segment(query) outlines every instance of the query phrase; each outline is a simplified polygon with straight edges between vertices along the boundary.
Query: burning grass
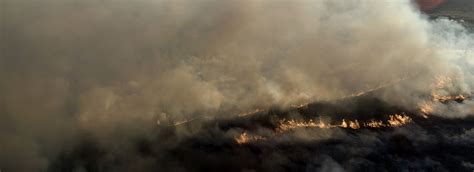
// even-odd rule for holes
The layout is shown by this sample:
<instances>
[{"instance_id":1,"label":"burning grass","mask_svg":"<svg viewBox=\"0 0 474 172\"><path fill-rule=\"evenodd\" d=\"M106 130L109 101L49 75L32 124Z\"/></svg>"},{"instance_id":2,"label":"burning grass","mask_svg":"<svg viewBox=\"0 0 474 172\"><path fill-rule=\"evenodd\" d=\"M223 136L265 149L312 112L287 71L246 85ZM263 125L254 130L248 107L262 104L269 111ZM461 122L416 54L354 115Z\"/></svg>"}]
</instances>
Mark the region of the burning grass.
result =
<instances>
[{"instance_id":1,"label":"burning grass","mask_svg":"<svg viewBox=\"0 0 474 172\"><path fill-rule=\"evenodd\" d=\"M336 123L326 122L320 119L319 120L309 119L310 120L284 119L278 121L277 127L273 130L277 132L275 132L272 137L276 137L280 134L291 132L298 129L312 128L325 129L340 128L347 129L351 129L355 130L363 128L369 128L373 129L382 128L391 128L398 127L409 124L413 122L412 118L404 113L400 114L387 115L390 117L386 120L380 120L372 119L367 121L357 120L350 120L342 119L342 122ZM244 132L234 137L236 144L247 144L249 143L267 140L266 137L253 134L248 134L248 131L244 131Z\"/></svg>"}]
</instances>

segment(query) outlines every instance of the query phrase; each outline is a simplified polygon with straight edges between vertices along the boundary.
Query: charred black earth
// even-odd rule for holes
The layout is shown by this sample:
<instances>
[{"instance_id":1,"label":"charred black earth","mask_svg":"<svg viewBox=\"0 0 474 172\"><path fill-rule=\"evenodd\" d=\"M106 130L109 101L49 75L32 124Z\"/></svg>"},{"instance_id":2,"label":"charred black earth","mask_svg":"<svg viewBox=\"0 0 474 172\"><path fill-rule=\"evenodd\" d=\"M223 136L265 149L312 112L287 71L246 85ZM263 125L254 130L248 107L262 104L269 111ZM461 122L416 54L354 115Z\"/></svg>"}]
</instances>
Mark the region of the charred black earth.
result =
<instances>
[{"instance_id":1,"label":"charred black earth","mask_svg":"<svg viewBox=\"0 0 474 172\"><path fill-rule=\"evenodd\" d=\"M156 135L148 138L137 138L134 142L134 154L122 154L118 151L109 152L95 143L93 137L88 137L72 151L61 155L52 165L51 171L68 171L82 167L89 171L118 171L122 170L157 171L472 171L474 167L474 118L456 119L448 119L432 116L425 118L417 112L409 111L367 95L328 102L319 102L284 110L276 108L243 116L220 120L193 121L176 126L164 126L156 129ZM283 119L326 121L330 120L332 127L321 127L306 125L282 131L278 128ZM410 118L410 122L399 126L390 126L385 121L390 120L388 114L403 114ZM360 126L356 128L338 126L343 119L348 122L355 119L359 120ZM383 127L368 127L361 124L371 119L383 121ZM243 144L237 141L244 132L248 138ZM192 130L187 134L180 134L179 130ZM137 164L137 158L146 161ZM192 128L201 128L193 133Z\"/></svg>"}]
</instances>

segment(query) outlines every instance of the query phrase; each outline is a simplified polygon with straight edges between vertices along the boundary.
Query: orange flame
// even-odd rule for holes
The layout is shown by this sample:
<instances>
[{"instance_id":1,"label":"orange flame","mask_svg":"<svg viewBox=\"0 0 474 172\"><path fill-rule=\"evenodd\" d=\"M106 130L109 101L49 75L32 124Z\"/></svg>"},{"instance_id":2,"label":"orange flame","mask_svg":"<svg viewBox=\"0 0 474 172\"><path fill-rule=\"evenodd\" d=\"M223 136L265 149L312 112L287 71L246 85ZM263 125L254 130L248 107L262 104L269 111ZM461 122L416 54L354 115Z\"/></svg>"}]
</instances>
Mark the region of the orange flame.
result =
<instances>
[{"instance_id":1,"label":"orange flame","mask_svg":"<svg viewBox=\"0 0 474 172\"><path fill-rule=\"evenodd\" d=\"M246 132L243 132L243 133L236 137L235 136L235 141L239 144L246 144L250 142L253 142L261 140L265 140L266 138L262 136L256 135L250 135Z\"/></svg>"},{"instance_id":2,"label":"orange flame","mask_svg":"<svg viewBox=\"0 0 474 172\"><path fill-rule=\"evenodd\" d=\"M364 124L365 127L372 128L378 128L385 127L385 126L382 121L378 121L371 119L373 120L371 120L367 123Z\"/></svg>"},{"instance_id":3,"label":"orange flame","mask_svg":"<svg viewBox=\"0 0 474 172\"><path fill-rule=\"evenodd\" d=\"M237 115L240 117L242 117L256 114L257 113L262 112L265 110L263 109L258 108L252 111L246 112L244 112Z\"/></svg>"},{"instance_id":4,"label":"orange flame","mask_svg":"<svg viewBox=\"0 0 474 172\"><path fill-rule=\"evenodd\" d=\"M289 106L292 108L293 108L297 109L305 107L309 105L309 104L307 101L306 103L291 105Z\"/></svg>"},{"instance_id":5,"label":"orange flame","mask_svg":"<svg viewBox=\"0 0 474 172\"><path fill-rule=\"evenodd\" d=\"M418 104L421 114L424 118L428 118L431 114L435 113L434 103L437 102L444 103L453 102L451 101L461 102L465 100L470 98L470 95L456 94L449 93L449 90L451 90L451 88L456 87L456 81L462 78L457 77L452 77L444 75L439 75L434 77L433 81L435 82L429 86L432 88L431 95L431 100L429 101L424 101Z\"/></svg>"},{"instance_id":6,"label":"orange flame","mask_svg":"<svg viewBox=\"0 0 474 172\"><path fill-rule=\"evenodd\" d=\"M413 121L412 120L410 117L403 114L397 114L393 115L390 115L389 117L390 119L386 122L388 122L390 126L395 127L401 126L409 123Z\"/></svg>"},{"instance_id":7,"label":"orange flame","mask_svg":"<svg viewBox=\"0 0 474 172\"><path fill-rule=\"evenodd\" d=\"M451 101L464 101L467 97L461 94L457 95L441 95L433 92L432 95L432 100L434 101L438 101L444 103Z\"/></svg>"},{"instance_id":8,"label":"orange flame","mask_svg":"<svg viewBox=\"0 0 474 172\"><path fill-rule=\"evenodd\" d=\"M311 119L308 121L297 121L293 119L291 120L282 120L279 122L279 126L277 129L278 132L283 132L294 129L299 128L329 128L332 126L329 124L327 124L321 121L321 120L318 122L316 122Z\"/></svg>"},{"instance_id":9,"label":"orange flame","mask_svg":"<svg viewBox=\"0 0 474 172\"><path fill-rule=\"evenodd\" d=\"M284 119L279 121L279 124L276 129L276 133L282 133L294 130L300 128L318 128L322 129L337 128L357 129L364 128L371 128L394 127L398 127L414 122L411 118L404 113L399 114L389 115L389 119L386 121L376 120L372 119L367 122L359 122L359 120L352 120L354 121L342 119L342 122L339 124L332 124L328 122L323 122L322 120L316 121L312 119L306 121L302 120L297 120L293 119L289 120ZM246 132L242 133L234 138L237 144L246 144L251 142L255 142L265 140L268 138L262 136L256 135L251 135Z\"/></svg>"},{"instance_id":10,"label":"orange flame","mask_svg":"<svg viewBox=\"0 0 474 172\"><path fill-rule=\"evenodd\" d=\"M422 112L422 116L425 118L429 118L427 117L434 112L434 108L432 103L430 102L423 102L419 104L420 110Z\"/></svg>"},{"instance_id":11,"label":"orange flame","mask_svg":"<svg viewBox=\"0 0 474 172\"><path fill-rule=\"evenodd\" d=\"M359 129L360 127L358 120L353 121L349 121L349 124L346 123L345 119L343 119L341 125L339 125L339 127L344 128Z\"/></svg>"},{"instance_id":12,"label":"orange flame","mask_svg":"<svg viewBox=\"0 0 474 172\"><path fill-rule=\"evenodd\" d=\"M344 128L356 129L365 128L370 128L393 127L398 127L412 122L411 118L403 113L399 114L390 115L385 125L383 121L373 119L367 122L362 123L357 120L352 120L354 121L342 119L342 122L338 125L336 124L326 123L321 120L317 122L311 119L307 121L298 121L293 119L291 120L283 120L279 121L279 125L276 130L280 133L299 128L320 128L324 129L331 128L337 128L335 127Z\"/></svg>"}]
</instances>

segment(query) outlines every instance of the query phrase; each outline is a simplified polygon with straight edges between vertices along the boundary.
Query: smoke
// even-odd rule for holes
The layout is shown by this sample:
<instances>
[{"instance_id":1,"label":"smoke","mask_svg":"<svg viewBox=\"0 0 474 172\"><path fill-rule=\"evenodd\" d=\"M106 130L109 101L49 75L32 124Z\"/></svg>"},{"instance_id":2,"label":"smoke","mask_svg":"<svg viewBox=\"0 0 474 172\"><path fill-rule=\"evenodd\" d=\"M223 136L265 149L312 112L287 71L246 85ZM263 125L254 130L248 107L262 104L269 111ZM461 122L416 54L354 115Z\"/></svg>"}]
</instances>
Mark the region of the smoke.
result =
<instances>
[{"instance_id":1,"label":"smoke","mask_svg":"<svg viewBox=\"0 0 474 172\"><path fill-rule=\"evenodd\" d=\"M95 142L85 149L129 152L136 138L156 137L153 133L165 126L184 120L228 118L253 108L283 107L306 102L334 100L405 78L411 81L399 84L375 96L403 107L415 107L423 96L430 93L430 85L435 75L449 73L459 78L455 90L444 93L458 92L470 94L473 76L467 72L473 60L452 52L453 48L463 51L472 47L472 35L456 22L445 19L430 21L414 7L411 1L381 1L377 0L349 1L318 0L314 1L270 1L238 0L218 1L212 0L100 1L47 0L43 1L20 0L2 2L2 54L0 60L0 137L2 141L0 153L0 169L7 171L42 171L57 168L50 165L64 153L81 154L70 149L84 143ZM437 114L461 117L472 114L469 101L464 104L436 105ZM159 147L165 147L198 130L200 126L190 129L176 129L177 140L163 141L158 138ZM153 166L151 160L138 156L135 166L121 169L126 171ZM321 170L331 167L339 171L340 166L328 157ZM83 164L80 169L95 165Z\"/></svg>"}]
</instances>

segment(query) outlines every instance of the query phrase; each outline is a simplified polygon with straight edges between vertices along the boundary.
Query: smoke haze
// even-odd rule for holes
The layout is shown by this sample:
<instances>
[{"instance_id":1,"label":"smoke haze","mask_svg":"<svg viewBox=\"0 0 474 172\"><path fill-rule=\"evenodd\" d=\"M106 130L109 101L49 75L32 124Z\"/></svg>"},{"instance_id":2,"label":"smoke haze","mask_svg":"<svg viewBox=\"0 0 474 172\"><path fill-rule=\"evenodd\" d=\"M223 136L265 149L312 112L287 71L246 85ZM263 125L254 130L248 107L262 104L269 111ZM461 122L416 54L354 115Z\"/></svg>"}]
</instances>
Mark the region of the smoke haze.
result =
<instances>
[{"instance_id":1,"label":"smoke haze","mask_svg":"<svg viewBox=\"0 0 474 172\"><path fill-rule=\"evenodd\" d=\"M467 53L472 46L473 35L459 23L448 19L428 20L411 1L349 0L345 1L315 0L286 1L282 0L175 0L96 1L52 0L2 0L2 28L0 67L0 152L0 169L6 171L53 171L59 169L54 163L68 154L96 157L75 152L76 146L94 153L113 152L129 156L134 163L112 168L102 166L92 170L93 164L82 164L73 170L110 171L146 171L153 163L166 161L166 153L155 159L131 153L138 138L153 138L156 143L155 153L193 135L201 129L200 124L189 128L162 128L183 120L226 119L256 108L289 107L300 103L335 100L385 85L397 84L372 96L410 110L415 110L432 91L433 78L439 74L455 77L455 84L438 92L443 95L460 94L471 95L474 78L470 72L474 63ZM462 104L451 104L434 103L434 115L459 119L473 114L472 101L467 100ZM328 155L315 160L322 163L317 169L339 171L345 169ZM473 142L471 130L462 135L454 136L458 142ZM176 137L169 141L154 134L170 129ZM336 130L324 137L339 137ZM180 165L170 162L168 171Z\"/></svg>"}]
</instances>

